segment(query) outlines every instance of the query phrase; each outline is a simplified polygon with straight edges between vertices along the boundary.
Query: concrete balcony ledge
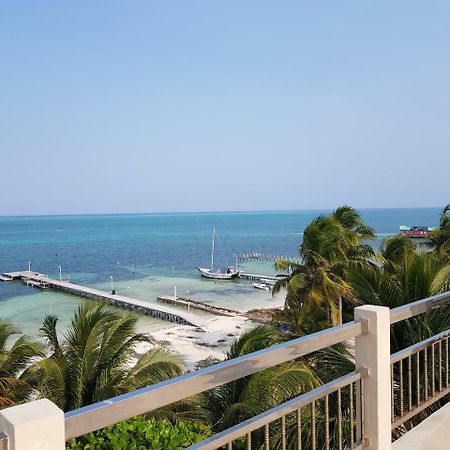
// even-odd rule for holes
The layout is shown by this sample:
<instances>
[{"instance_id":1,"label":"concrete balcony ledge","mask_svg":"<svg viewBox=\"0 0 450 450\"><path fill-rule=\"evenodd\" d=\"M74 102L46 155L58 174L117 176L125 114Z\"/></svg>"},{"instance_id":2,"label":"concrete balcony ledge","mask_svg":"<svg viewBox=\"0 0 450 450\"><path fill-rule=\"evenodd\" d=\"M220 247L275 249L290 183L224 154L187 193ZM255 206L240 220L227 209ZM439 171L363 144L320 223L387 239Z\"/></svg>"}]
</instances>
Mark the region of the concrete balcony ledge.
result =
<instances>
[{"instance_id":1,"label":"concrete balcony ledge","mask_svg":"<svg viewBox=\"0 0 450 450\"><path fill-rule=\"evenodd\" d=\"M402 437L392 444L392 450L448 450L450 447L450 403L448 403Z\"/></svg>"}]
</instances>

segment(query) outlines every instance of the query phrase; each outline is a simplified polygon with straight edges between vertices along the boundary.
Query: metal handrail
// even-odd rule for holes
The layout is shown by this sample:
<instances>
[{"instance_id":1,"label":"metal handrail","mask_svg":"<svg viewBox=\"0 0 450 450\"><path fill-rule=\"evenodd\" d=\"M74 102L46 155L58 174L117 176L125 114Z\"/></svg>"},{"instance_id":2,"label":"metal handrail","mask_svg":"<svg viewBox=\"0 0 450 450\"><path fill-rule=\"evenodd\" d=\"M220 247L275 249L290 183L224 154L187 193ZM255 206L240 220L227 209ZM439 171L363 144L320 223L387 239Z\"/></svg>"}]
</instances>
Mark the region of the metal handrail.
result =
<instances>
[{"instance_id":1,"label":"metal handrail","mask_svg":"<svg viewBox=\"0 0 450 450\"><path fill-rule=\"evenodd\" d=\"M446 396L450 393L450 388L447 388L425 401L423 401L416 407L410 411L406 412L403 416L397 417L395 419L391 424L391 429L393 430L412 418L441 399Z\"/></svg>"},{"instance_id":2,"label":"metal handrail","mask_svg":"<svg viewBox=\"0 0 450 450\"><path fill-rule=\"evenodd\" d=\"M449 357L448 340L450 336L450 329L442 332L421 341L391 355L390 361L391 365L391 389L392 431L398 427L449 394L450 388L448 379ZM450 300L450 293L446 292L394 310L394 320L409 318L429 311L436 307L442 306ZM416 356L416 371L414 377L414 389L412 375L412 356ZM395 364L398 364L398 385L394 386L394 374ZM442 360L442 345L445 341L445 369ZM430 367L427 362L427 350L431 348ZM421 375L420 353L423 352L423 371ZM435 353L435 348L438 344L438 361L436 366ZM396 408L394 402L395 390L399 398ZM407 362L407 373L405 371L403 362ZM421 396L421 387L424 387L424 392ZM443 368L445 376L444 381L442 377Z\"/></svg>"},{"instance_id":3,"label":"metal handrail","mask_svg":"<svg viewBox=\"0 0 450 450\"><path fill-rule=\"evenodd\" d=\"M88 433L175 402L224 384L228 383L266 369L328 347L363 334L365 326L363 322L352 322L283 343L190 373L181 376L167 381L143 388L69 412L65 414L65 426L66 440Z\"/></svg>"},{"instance_id":4,"label":"metal handrail","mask_svg":"<svg viewBox=\"0 0 450 450\"><path fill-rule=\"evenodd\" d=\"M430 311L435 308L443 305L450 302L450 291L443 293L439 294L420 300L395 308L391 310L391 324L399 322L413 317Z\"/></svg>"},{"instance_id":5,"label":"metal handrail","mask_svg":"<svg viewBox=\"0 0 450 450\"><path fill-rule=\"evenodd\" d=\"M280 418L330 394L350 384L360 380L363 376L367 375L367 369L362 369L350 373L312 390L280 405L216 434L215 435L189 447L187 450L214 450L253 431L260 429L266 424L271 423Z\"/></svg>"},{"instance_id":6,"label":"metal handrail","mask_svg":"<svg viewBox=\"0 0 450 450\"><path fill-rule=\"evenodd\" d=\"M406 348L395 353L391 355L391 365L401 360L413 355L419 351L429 347L431 343L432 344L439 341L448 336L450 336L450 329L430 337Z\"/></svg>"}]
</instances>

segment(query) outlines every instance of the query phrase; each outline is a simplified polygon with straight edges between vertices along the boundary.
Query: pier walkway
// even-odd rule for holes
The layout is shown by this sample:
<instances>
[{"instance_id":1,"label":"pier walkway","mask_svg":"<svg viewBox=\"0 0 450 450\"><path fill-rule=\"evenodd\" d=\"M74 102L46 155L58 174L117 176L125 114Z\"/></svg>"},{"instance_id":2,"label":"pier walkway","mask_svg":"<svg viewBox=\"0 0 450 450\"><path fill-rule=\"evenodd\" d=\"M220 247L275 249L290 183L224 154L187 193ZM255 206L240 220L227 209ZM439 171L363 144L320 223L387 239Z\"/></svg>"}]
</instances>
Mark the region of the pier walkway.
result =
<instances>
[{"instance_id":1,"label":"pier walkway","mask_svg":"<svg viewBox=\"0 0 450 450\"><path fill-rule=\"evenodd\" d=\"M209 304L205 303L201 301L177 296L176 298L172 295L158 296L157 299L166 303L170 303L184 306L190 309L190 308L209 312L209 313L222 316L229 316L244 315L241 311L231 309L223 307L219 307Z\"/></svg>"},{"instance_id":2,"label":"pier walkway","mask_svg":"<svg viewBox=\"0 0 450 450\"><path fill-rule=\"evenodd\" d=\"M239 278L262 281L267 280L273 282L275 282L281 279L282 279L282 277L270 276L256 274L252 274L241 272L239 274Z\"/></svg>"},{"instance_id":3,"label":"pier walkway","mask_svg":"<svg viewBox=\"0 0 450 450\"><path fill-rule=\"evenodd\" d=\"M291 263L301 264L301 260L297 257L285 256L270 254L259 252L250 252L252 253L247 253L239 255L239 261L263 261L270 262L278 260L283 260L293 262Z\"/></svg>"},{"instance_id":4,"label":"pier walkway","mask_svg":"<svg viewBox=\"0 0 450 450\"><path fill-rule=\"evenodd\" d=\"M97 300L105 301L115 306L120 307L141 313L158 319L165 320L179 324L200 327L204 325L200 318L192 314L163 305L156 304L116 294L109 293L104 291L75 284L70 282L52 279L43 274L36 272L22 271L24 272L18 272L2 273L0 281L9 281L19 279L26 284L38 287L56 289L81 297Z\"/></svg>"}]
</instances>

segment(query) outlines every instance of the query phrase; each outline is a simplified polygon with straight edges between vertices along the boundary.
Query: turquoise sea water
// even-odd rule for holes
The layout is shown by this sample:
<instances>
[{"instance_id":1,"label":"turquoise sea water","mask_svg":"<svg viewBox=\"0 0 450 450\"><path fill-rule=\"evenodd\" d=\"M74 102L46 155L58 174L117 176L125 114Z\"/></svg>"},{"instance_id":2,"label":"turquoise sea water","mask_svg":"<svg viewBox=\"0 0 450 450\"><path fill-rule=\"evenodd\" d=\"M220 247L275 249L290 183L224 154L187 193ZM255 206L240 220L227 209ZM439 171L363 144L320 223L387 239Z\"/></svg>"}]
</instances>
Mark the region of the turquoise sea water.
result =
<instances>
[{"instance_id":1,"label":"turquoise sea water","mask_svg":"<svg viewBox=\"0 0 450 450\"><path fill-rule=\"evenodd\" d=\"M254 289L249 281L229 282L216 282L200 278L195 266L209 266L212 226L217 227L216 260L221 267L234 264L235 256L243 253L260 252L285 256L296 256L303 230L313 218L324 211L292 211L286 212L260 212L78 216L0 217L0 272L27 270L30 260L32 269L56 278L61 265L63 276L74 282L109 290L110 276L114 276L116 291L154 303L158 295L172 293L175 284L179 295L186 295L209 302L244 310L256 307L266 307L280 303L283 298L272 298L270 293ZM0 316L16 324L23 332L35 336L45 314L55 312L65 323L81 300L71 296L55 292L44 292L16 283L0 283ZM397 233L399 225L437 225L439 208L417 208L413 209L379 209L360 210L368 224L375 228L379 242L385 236ZM269 274L273 272L271 263L244 263L241 267L247 271ZM143 328L158 328L167 324L146 317L140 321Z\"/></svg>"}]
</instances>

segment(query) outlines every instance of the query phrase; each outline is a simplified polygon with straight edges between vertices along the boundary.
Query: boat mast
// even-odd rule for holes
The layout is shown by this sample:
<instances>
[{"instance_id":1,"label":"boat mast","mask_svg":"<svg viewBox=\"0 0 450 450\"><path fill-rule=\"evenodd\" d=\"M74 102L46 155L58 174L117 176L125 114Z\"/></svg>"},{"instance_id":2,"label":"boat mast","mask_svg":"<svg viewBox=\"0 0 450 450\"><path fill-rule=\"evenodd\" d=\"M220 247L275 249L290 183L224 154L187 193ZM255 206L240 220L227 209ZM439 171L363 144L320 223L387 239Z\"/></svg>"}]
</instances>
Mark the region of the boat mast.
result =
<instances>
[{"instance_id":1,"label":"boat mast","mask_svg":"<svg viewBox=\"0 0 450 450\"><path fill-rule=\"evenodd\" d=\"M215 227L213 227L212 242L211 260L211 270L213 270L214 266L214 260L215 242Z\"/></svg>"}]
</instances>

